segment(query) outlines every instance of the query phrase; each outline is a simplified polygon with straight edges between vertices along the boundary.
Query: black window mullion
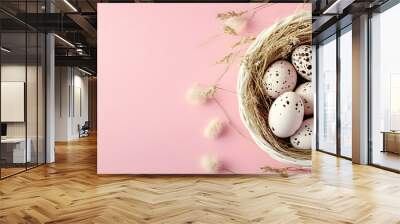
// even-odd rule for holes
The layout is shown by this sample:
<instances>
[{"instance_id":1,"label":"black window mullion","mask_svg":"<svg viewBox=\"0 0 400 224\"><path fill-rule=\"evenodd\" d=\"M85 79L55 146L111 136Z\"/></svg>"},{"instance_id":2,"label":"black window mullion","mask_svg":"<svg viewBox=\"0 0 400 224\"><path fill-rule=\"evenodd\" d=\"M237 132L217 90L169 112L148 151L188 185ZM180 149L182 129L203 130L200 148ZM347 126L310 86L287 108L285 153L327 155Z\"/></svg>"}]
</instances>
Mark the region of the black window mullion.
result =
<instances>
[{"instance_id":1,"label":"black window mullion","mask_svg":"<svg viewBox=\"0 0 400 224\"><path fill-rule=\"evenodd\" d=\"M336 152L337 156L341 157L341 122L340 105L341 101L340 92L341 72L340 55L340 39L341 33L338 26L336 34Z\"/></svg>"},{"instance_id":2,"label":"black window mullion","mask_svg":"<svg viewBox=\"0 0 400 224\"><path fill-rule=\"evenodd\" d=\"M372 77L372 66L371 62L372 50L372 32L371 27L372 13L370 10L368 13L368 30L367 34L368 42L368 51L367 56L368 64L368 68L367 72L368 72L367 76L368 90L368 101L367 99L368 105L368 113L367 117L368 121L367 127L368 131L368 140L367 138L368 144L368 157L367 155L368 160L368 164L373 164L372 132L372 87L371 83Z\"/></svg>"},{"instance_id":3,"label":"black window mullion","mask_svg":"<svg viewBox=\"0 0 400 224\"><path fill-rule=\"evenodd\" d=\"M39 162L39 118L39 74L39 33L36 31L36 75L36 166L38 166ZM39 13L39 1L37 0L36 3L36 13Z\"/></svg>"},{"instance_id":4,"label":"black window mullion","mask_svg":"<svg viewBox=\"0 0 400 224\"><path fill-rule=\"evenodd\" d=\"M319 78L318 80L319 72L318 70L319 68L318 64L319 56L318 52L319 48L319 44L317 44L315 48L315 69L315 73L316 73L314 82L316 87L316 91L315 104L314 103L315 109L315 127L315 137L316 141L315 145L316 149L319 149L319 118L318 120L319 114L319 106L318 108L319 102Z\"/></svg>"},{"instance_id":5,"label":"black window mullion","mask_svg":"<svg viewBox=\"0 0 400 224\"><path fill-rule=\"evenodd\" d=\"M27 158L28 160L27 149L28 145L27 138L27 123L28 125L27 118L27 80L28 67L27 69L28 63L28 28L26 22L25 29L25 85L24 92L25 90L24 97L25 95L24 104L24 111L25 131L25 170L27 170ZM27 21L27 0L25 2L25 21Z\"/></svg>"}]
</instances>

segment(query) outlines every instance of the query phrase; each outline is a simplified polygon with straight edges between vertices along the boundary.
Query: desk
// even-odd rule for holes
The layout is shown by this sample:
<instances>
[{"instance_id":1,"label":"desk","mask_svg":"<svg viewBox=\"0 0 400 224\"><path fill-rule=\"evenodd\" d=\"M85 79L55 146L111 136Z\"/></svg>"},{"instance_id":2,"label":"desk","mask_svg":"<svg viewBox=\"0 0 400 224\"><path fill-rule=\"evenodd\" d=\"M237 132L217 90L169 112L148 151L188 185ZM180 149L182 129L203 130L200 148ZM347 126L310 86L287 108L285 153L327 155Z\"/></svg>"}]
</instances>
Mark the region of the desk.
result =
<instances>
[{"instance_id":1,"label":"desk","mask_svg":"<svg viewBox=\"0 0 400 224\"><path fill-rule=\"evenodd\" d=\"M26 152L25 149L25 138L7 138L5 139L1 139L2 149L2 157L9 163L20 163L31 162L31 148L32 142L30 138L27 138L27 143Z\"/></svg>"},{"instance_id":2,"label":"desk","mask_svg":"<svg viewBox=\"0 0 400 224\"><path fill-rule=\"evenodd\" d=\"M383 148L382 152L390 152L398 154L400 154L400 131L384 131L380 132L383 134Z\"/></svg>"}]
</instances>

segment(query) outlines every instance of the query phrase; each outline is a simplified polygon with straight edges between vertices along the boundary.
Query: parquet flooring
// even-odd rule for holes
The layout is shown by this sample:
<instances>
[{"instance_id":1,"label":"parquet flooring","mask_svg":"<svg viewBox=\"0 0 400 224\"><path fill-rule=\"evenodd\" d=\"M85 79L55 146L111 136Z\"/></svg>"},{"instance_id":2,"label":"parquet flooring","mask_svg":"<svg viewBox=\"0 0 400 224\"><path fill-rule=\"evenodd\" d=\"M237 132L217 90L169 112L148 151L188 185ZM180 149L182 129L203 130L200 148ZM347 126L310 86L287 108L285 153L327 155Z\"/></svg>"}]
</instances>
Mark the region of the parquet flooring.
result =
<instances>
[{"instance_id":1,"label":"parquet flooring","mask_svg":"<svg viewBox=\"0 0 400 224\"><path fill-rule=\"evenodd\" d=\"M17 173L25 170L25 167L21 168L3 168L5 167L1 168L1 173L2 177L6 177Z\"/></svg>"},{"instance_id":2,"label":"parquet flooring","mask_svg":"<svg viewBox=\"0 0 400 224\"><path fill-rule=\"evenodd\" d=\"M368 166L353 165L348 161L317 152L313 156L314 173L299 175L284 178L277 176L149 176L111 175L96 175L96 137L91 137L66 144L57 144L56 163L43 166L4 180L0 181L0 223L166 223L170 224L189 223L349 223L400 223L400 175Z\"/></svg>"}]
</instances>

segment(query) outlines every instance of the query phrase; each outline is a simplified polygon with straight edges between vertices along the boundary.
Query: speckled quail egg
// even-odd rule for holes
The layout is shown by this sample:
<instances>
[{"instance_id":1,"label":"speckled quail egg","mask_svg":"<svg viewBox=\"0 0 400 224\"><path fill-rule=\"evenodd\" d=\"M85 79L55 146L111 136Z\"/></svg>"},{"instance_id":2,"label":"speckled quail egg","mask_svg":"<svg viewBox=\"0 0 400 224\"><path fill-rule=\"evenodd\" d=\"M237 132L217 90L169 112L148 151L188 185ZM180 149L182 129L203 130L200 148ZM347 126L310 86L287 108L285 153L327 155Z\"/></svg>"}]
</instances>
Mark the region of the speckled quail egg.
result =
<instances>
[{"instance_id":1,"label":"speckled quail egg","mask_svg":"<svg viewBox=\"0 0 400 224\"><path fill-rule=\"evenodd\" d=\"M314 99L312 89L312 82L307 82L300 85L296 88L295 93L296 93L301 96L302 99L304 104L304 113L305 115L309 115L313 114L314 106Z\"/></svg>"},{"instance_id":2,"label":"speckled quail egg","mask_svg":"<svg viewBox=\"0 0 400 224\"><path fill-rule=\"evenodd\" d=\"M304 115L304 107L303 102L300 96L293 92L286 92L279 96L273 103L269 111L268 119L268 123L270 128L274 135L281 138L285 138L290 136L294 134L299 128L302 123Z\"/></svg>"},{"instance_id":3,"label":"speckled quail egg","mask_svg":"<svg viewBox=\"0 0 400 224\"><path fill-rule=\"evenodd\" d=\"M290 137L290 141L293 147L299 149L311 149L312 143L313 123L313 118L311 118L304 120L304 121L296 132L295 134Z\"/></svg>"},{"instance_id":4,"label":"speckled quail egg","mask_svg":"<svg viewBox=\"0 0 400 224\"><path fill-rule=\"evenodd\" d=\"M279 60L271 64L268 68L264 76L263 81L264 87L266 91L267 95L275 99L282 94L286 92L293 91L296 85L297 79L297 74L292 64L287 61L283 60Z\"/></svg>"},{"instance_id":5,"label":"speckled quail egg","mask_svg":"<svg viewBox=\"0 0 400 224\"><path fill-rule=\"evenodd\" d=\"M311 81L312 77L312 49L310 45L302 45L298 47L292 52L291 60L292 58L292 63L294 66L299 75L300 75L305 79L309 81Z\"/></svg>"}]
</instances>

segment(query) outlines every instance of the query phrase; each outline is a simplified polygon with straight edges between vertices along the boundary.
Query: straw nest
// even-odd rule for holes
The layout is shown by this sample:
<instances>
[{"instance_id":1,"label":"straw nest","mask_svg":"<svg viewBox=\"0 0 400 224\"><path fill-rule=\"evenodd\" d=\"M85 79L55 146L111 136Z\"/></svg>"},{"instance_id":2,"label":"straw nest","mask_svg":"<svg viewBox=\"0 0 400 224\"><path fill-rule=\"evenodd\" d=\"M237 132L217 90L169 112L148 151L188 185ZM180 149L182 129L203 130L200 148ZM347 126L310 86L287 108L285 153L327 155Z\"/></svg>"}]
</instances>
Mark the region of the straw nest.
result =
<instances>
[{"instance_id":1,"label":"straw nest","mask_svg":"<svg viewBox=\"0 0 400 224\"><path fill-rule=\"evenodd\" d=\"M240 69L238 81L238 93L240 114L243 122L249 131L253 139L260 147L274 158L282 162L302 166L311 166L311 150L304 150L293 148L290 143L289 139L282 139L275 136L270 129L268 123L268 114L273 101L266 93L263 87L263 78L268 66L277 60L282 59L290 60L291 53L297 46L305 44L311 45L312 33L311 13L303 12L286 18L260 33L256 39L249 48L245 56Z\"/></svg>"}]
</instances>

